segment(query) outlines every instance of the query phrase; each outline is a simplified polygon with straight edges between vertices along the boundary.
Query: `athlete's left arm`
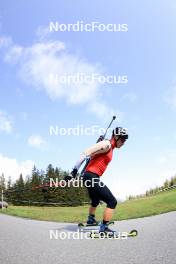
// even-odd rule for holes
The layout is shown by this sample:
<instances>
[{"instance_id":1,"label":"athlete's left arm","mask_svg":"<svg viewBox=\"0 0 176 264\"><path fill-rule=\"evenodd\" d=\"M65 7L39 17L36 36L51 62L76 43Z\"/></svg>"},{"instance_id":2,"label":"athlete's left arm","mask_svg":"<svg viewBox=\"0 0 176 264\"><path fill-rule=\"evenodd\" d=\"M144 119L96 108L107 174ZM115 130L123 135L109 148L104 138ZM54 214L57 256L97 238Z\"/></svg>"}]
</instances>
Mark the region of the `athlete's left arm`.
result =
<instances>
[{"instance_id":1,"label":"athlete's left arm","mask_svg":"<svg viewBox=\"0 0 176 264\"><path fill-rule=\"evenodd\" d=\"M109 151L111 147L111 144L109 140L105 140L101 141L95 144L89 148L84 151L81 155L79 160L76 163L74 167L74 169L80 170L79 169L83 163L87 158L91 158L98 154L105 153Z\"/></svg>"}]
</instances>

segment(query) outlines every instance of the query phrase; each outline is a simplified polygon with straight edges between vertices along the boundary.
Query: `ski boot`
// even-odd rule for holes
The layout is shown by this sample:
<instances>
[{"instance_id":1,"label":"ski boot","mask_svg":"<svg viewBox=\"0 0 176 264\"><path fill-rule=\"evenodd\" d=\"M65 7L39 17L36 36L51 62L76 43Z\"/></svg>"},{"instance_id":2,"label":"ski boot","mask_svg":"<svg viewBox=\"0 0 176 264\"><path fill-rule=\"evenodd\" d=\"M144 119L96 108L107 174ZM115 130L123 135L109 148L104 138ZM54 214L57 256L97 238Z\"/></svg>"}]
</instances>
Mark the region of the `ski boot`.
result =
<instances>
[{"instance_id":1,"label":"ski boot","mask_svg":"<svg viewBox=\"0 0 176 264\"><path fill-rule=\"evenodd\" d=\"M96 221L95 216L91 215L89 215L87 221L87 223L85 224L90 225L98 225L99 223L100 222Z\"/></svg>"},{"instance_id":2,"label":"ski boot","mask_svg":"<svg viewBox=\"0 0 176 264\"><path fill-rule=\"evenodd\" d=\"M112 236L116 234L117 232L111 229L110 229L108 225L110 224L108 223L104 224L103 221L100 226L99 231L100 236Z\"/></svg>"}]
</instances>

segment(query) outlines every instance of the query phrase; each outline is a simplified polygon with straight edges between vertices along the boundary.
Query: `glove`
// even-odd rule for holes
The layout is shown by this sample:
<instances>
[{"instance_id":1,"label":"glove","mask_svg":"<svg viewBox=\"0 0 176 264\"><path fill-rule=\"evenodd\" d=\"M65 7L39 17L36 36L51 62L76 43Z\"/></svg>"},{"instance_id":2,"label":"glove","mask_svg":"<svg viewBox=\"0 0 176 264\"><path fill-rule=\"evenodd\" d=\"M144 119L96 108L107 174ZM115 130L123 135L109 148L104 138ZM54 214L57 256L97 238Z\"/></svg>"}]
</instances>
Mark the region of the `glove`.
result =
<instances>
[{"instance_id":1,"label":"glove","mask_svg":"<svg viewBox=\"0 0 176 264\"><path fill-rule=\"evenodd\" d=\"M70 174L72 175L69 175L65 176L64 180L67 182L71 180L76 177L76 176L78 172L78 171L75 167L71 172Z\"/></svg>"},{"instance_id":2,"label":"glove","mask_svg":"<svg viewBox=\"0 0 176 264\"><path fill-rule=\"evenodd\" d=\"M97 141L96 143L97 143L104 140L104 136L102 135L101 134Z\"/></svg>"},{"instance_id":3,"label":"glove","mask_svg":"<svg viewBox=\"0 0 176 264\"><path fill-rule=\"evenodd\" d=\"M71 175L74 177L72 178L75 178L78 172L78 170L79 169L75 168L71 171Z\"/></svg>"},{"instance_id":4,"label":"glove","mask_svg":"<svg viewBox=\"0 0 176 264\"><path fill-rule=\"evenodd\" d=\"M67 182L73 179L73 177L69 175L68 175L64 177L64 180Z\"/></svg>"}]
</instances>

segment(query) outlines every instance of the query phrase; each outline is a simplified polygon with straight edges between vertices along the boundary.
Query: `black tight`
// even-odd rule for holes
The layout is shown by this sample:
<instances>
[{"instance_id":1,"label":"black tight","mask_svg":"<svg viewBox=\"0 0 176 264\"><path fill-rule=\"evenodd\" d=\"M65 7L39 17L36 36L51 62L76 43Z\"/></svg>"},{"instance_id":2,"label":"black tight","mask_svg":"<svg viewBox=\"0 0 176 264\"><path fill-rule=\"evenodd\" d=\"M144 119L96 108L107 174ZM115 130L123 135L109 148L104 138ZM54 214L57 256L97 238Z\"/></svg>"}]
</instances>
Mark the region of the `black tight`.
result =
<instances>
[{"instance_id":1,"label":"black tight","mask_svg":"<svg viewBox=\"0 0 176 264\"><path fill-rule=\"evenodd\" d=\"M89 196L91 200L91 206L93 207L97 207L101 201L105 202L107 204L107 208L113 209L115 208L117 204L117 200L116 199L106 185L105 185L100 181L100 177L98 175L91 172L85 172L83 176L83 181L85 186L88 190Z\"/></svg>"}]
</instances>

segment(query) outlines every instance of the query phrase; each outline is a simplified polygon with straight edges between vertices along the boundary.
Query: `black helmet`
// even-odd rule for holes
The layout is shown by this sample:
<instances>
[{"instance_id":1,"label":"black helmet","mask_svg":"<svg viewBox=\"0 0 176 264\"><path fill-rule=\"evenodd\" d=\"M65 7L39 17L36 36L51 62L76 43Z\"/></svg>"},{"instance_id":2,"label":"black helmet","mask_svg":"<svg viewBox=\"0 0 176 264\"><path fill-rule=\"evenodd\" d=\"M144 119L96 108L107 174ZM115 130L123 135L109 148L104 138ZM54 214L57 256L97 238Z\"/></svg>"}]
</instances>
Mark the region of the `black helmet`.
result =
<instances>
[{"instance_id":1,"label":"black helmet","mask_svg":"<svg viewBox=\"0 0 176 264\"><path fill-rule=\"evenodd\" d=\"M121 139L124 143L128 138L128 134L127 129L121 127L117 127L113 130L112 134L116 140Z\"/></svg>"}]
</instances>

